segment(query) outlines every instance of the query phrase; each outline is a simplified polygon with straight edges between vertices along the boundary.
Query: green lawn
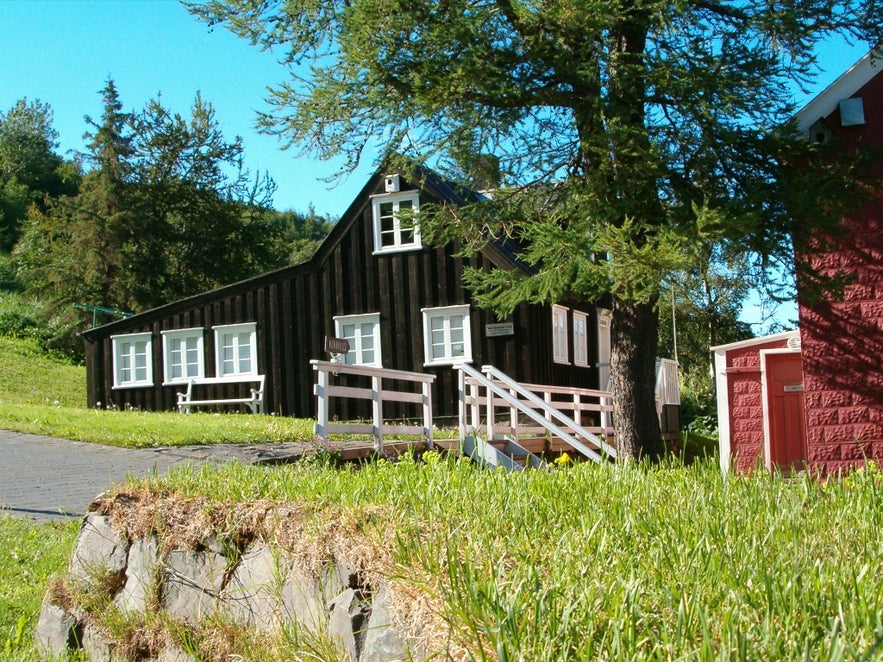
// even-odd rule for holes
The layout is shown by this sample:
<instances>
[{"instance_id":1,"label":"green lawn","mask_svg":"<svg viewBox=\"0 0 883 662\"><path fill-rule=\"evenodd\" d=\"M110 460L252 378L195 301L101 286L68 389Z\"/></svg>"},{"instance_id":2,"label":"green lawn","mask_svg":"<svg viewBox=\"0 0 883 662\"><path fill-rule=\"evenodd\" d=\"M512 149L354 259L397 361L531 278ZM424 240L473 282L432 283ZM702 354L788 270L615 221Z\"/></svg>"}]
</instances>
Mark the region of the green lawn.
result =
<instances>
[{"instance_id":1,"label":"green lawn","mask_svg":"<svg viewBox=\"0 0 883 662\"><path fill-rule=\"evenodd\" d=\"M33 644L33 634L49 578L65 569L79 528L79 522L63 524L38 524L0 514L0 601L0 658L6 662L35 659Z\"/></svg>"},{"instance_id":2,"label":"green lawn","mask_svg":"<svg viewBox=\"0 0 883 662\"><path fill-rule=\"evenodd\" d=\"M236 414L222 415L203 413L184 416L171 412L112 411L86 408L85 368L48 356L42 352L34 341L0 337L0 428L103 444L136 448L146 447L220 443L261 443L309 440L313 438L313 420L277 416Z\"/></svg>"}]
</instances>

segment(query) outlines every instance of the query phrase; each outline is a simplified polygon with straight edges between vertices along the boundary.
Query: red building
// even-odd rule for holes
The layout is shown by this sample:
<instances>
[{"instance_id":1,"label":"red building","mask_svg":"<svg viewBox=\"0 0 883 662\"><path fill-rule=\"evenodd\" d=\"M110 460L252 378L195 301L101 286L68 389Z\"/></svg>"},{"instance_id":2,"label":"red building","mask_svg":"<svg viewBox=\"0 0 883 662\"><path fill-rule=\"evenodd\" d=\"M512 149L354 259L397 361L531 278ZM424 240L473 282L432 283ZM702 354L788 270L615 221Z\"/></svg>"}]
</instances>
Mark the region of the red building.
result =
<instances>
[{"instance_id":1,"label":"red building","mask_svg":"<svg viewBox=\"0 0 883 662\"><path fill-rule=\"evenodd\" d=\"M799 331L712 348L716 358L721 467L743 472L758 466L784 469L805 468L825 476L860 464L870 458L883 459L883 190L874 202L843 220L846 234L836 249L804 256L814 269L829 277L839 273L848 279L842 298L829 297L811 305L799 299ZM883 149L883 55L867 55L830 85L797 115L798 126L810 141L836 140L848 150L863 141ZM877 174L883 177L883 163Z\"/></svg>"}]
</instances>

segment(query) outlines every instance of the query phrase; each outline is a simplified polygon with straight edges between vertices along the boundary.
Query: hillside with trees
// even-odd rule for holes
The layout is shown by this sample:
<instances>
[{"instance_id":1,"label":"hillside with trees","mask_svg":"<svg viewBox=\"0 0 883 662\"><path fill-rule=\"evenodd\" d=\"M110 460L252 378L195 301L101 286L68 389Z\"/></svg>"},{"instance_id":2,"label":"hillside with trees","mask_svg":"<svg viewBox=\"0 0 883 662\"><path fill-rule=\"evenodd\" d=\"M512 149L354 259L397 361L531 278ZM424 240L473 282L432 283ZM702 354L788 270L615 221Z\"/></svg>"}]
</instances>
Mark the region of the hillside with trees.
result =
<instances>
[{"instance_id":1,"label":"hillside with trees","mask_svg":"<svg viewBox=\"0 0 883 662\"><path fill-rule=\"evenodd\" d=\"M86 151L67 159L57 154L58 138L49 104L24 99L0 116L0 319L0 333L38 336L49 345L77 356L81 351L75 333L94 321L89 309L137 312L308 258L332 225L330 219L317 215L311 207L307 213L273 210L272 200L276 185L268 175L248 170L241 139L226 140L210 103L197 94L188 116L165 107L157 97L138 112L126 111L112 79L101 90L102 113L98 119L87 118Z\"/></svg>"}]
</instances>

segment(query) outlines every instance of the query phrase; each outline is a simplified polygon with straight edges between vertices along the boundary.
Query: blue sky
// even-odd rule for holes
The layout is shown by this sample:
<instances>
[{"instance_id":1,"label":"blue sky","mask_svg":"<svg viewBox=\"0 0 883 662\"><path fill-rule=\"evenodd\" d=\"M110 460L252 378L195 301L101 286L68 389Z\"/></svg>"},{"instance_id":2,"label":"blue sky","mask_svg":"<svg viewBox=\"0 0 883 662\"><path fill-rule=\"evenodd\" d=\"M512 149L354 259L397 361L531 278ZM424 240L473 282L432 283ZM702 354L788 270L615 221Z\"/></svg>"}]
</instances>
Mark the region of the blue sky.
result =
<instances>
[{"instance_id":1,"label":"blue sky","mask_svg":"<svg viewBox=\"0 0 883 662\"><path fill-rule=\"evenodd\" d=\"M293 151L282 151L276 138L261 135L254 129L256 109L265 108L266 88L284 80L287 72L272 57L220 28L210 29L189 15L176 0L0 0L0 109L7 110L19 99L42 100L54 110L54 125L60 135L60 151L83 150L82 135L88 128L83 116L101 117L100 91L109 77L115 79L125 110L141 110L149 99L161 94L163 105L186 116L198 90L213 106L226 138L242 136L248 166L254 171L268 172L278 185L274 207L304 211L312 204L319 213L341 216L373 170L373 163L364 163L359 170L332 184L321 181L337 172L338 164L297 157ZM866 47L833 43L818 54L821 71L808 95L795 91L797 101L803 105L866 52ZM754 303L747 304L744 318L755 322L763 315ZM777 316L784 322L796 316L787 306Z\"/></svg>"},{"instance_id":2,"label":"blue sky","mask_svg":"<svg viewBox=\"0 0 883 662\"><path fill-rule=\"evenodd\" d=\"M286 71L272 57L220 28L212 30L189 15L176 0L0 0L0 109L7 111L19 98L39 99L53 107L55 127L60 135L60 151L82 148L82 136L88 128L83 116L101 117L100 91L109 77L115 79L125 110L139 110L160 92L164 106L187 117L197 91L213 105L226 138L242 136L249 169L269 172L279 187L274 199L276 208L304 210L312 203L318 212L340 216L373 170L370 163L329 190L329 184L319 181L338 171L334 164L296 158L293 151L282 152L276 138L261 135L254 129L256 109L263 108L266 87L284 80Z\"/></svg>"},{"instance_id":3,"label":"blue sky","mask_svg":"<svg viewBox=\"0 0 883 662\"><path fill-rule=\"evenodd\" d=\"M109 77L115 79L125 110L139 110L160 92L164 106L187 116L197 90L213 105L226 138L243 137L247 163L252 170L268 171L279 187L274 200L276 208L304 210L312 203L318 212L340 216L373 170L370 162L332 187L321 180L337 172L337 164L296 157L294 151L282 151L276 138L260 135L254 128L256 110L265 106L266 87L284 80L286 72L269 53L263 53L219 27L212 30L189 15L176 0L0 0L0 109L7 110L20 98L39 99L52 107L60 140L60 150L82 149L82 134L88 129L83 116L101 116L100 91ZM838 45L825 51L820 61L826 73L818 78L815 93L860 57L865 50Z\"/></svg>"}]
</instances>

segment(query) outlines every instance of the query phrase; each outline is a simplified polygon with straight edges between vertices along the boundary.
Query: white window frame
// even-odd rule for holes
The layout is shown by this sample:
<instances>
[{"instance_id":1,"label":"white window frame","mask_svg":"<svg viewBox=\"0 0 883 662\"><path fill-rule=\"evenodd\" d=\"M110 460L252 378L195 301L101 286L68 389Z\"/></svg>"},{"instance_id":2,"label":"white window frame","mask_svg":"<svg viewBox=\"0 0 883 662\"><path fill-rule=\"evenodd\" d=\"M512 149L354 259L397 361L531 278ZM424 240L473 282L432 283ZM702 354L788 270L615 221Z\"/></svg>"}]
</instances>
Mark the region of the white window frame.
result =
<instances>
[{"instance_id":1,"label":"white window frame","mask_svg":"<svg viewBox=\"0 0 883 662\"><path fill-rule=\"evenodd\" d=\"M154 385L153 374L153 362L152 333L148 332L136 333L111 336L112 344L114 389L150 387ZM140 355L144 356L143 375L140 379L138 374L137 357ZM138 346L143 342L143 351L139 351ZM127 371L131 374L126 379L124 375Z\"/></svg>"},{"instance_id":2,"label":"white window frame","mask_svg":"<svg viewBox=\"0 0 883 662\"><path fill-rule=\"evenodd\" d=\"M376 195L372 196L372 220L374 240L374 254L381 254L417 250L422 249L422 243L419 228L415 221L413 228L413 239L409 242L403 243L401 235L402 227L398 214L402 202L409 201L412 205L411 209L415 217L419 212L419 190L408 191ZM386 203L390 203L392 207L393 226L392 231L393 241L392 245L384 246L381 225L381 206Z\"/></svg>"},{"instance_id":3,"label":"white window frame","mask_svg":"<svg viewBox=\"0 0 883 662\"><path fill-rule=\"evenodd\" d=\"M612 349L611 331L612 317L612 311L608 309L597 308L597 330L598 352L598 361L597 365L599 372L599 389L604 390L609 390L610 370L610 364Z\"/></svg>"},{"instance_id":4,"label":"white window frame","mask_svg":"<svg viewBox=\"0 0 883 662\"><path fill-rule=\"evenodd\" d=\"M574 357L573 362L575 366L588 367L588 316L585 312L574 310L572 326L573 328L573 345Z\"/></svg>"},{"instance_id":5,"label":"white window frame","mask_svg":"<svg viewBox=\"0 0 883 662\"><path fill-rule=\"evenodd\" d=\"M472 361L470 308L468 304L460 305L422 309L423 321L424 349L424 366L452 365L459 363ZM462 339L463 351L461 355L454 355L453 342L451 336L451 318L462 314ZM432 323L433 319L440 319L442 323L441 331L445 355L433 358L433 344Z\"/></svg>"},{"instance_id":6,"label":"white window frame","mask_svg":"<svg viewBox=\"0 0 883 662\"><path fill-rule=\"evenodd\" d=\"M205 374L204 345L204 331L202 327L185 329L167 330L161 332L163 349L164 385L185 382L193 378L203 378ZM189 348L182 350L180 346L180 341L196 340L196 365L187 361L187 353ZM175 367L179 367L182 375L178 376L173 375ZM196 371L190 371L191 366ZM179 360L175 360L177 356Z\"/></svg>"},{"instance_id":7,"label":"white window frame","mask_svg":"<svg viewBox=\"0 0 883 662\"><path fill-rule=\"evenodd\" d=\"M382 367L380 324L380 313L371 313L369 314L343 315L334 317L336 337L347 340L351 348L344 358L345 365L360 365ZM372 324L372 330L370 336L373 341L373 347L369 350L364 347L364 340L367 336L362 334L362 328L363 324ZM354 335L345 334L344 327L350 324L354 326ZM372 361L365 361L365 351L372 351L374 357Z\"/></svg>"},{"instance_id":8,"label":"white window frame","mask_svg":"<svg viewBox=\"0 0 883 662\"><path fill-rule=\"evenodd\" d=\"M553 362L561 364L565 364L569 365L568 328L567 318L569 308L555 304L552 308L552 344Z\"/></svg>"},{"instance_id":9,"label":"white window frame","mask_svg":"<svg viewBox=\"0 0 883 662\"><path fill-rule=\"evenodd\" d=\"M213 327L215 343L215 364L216 376L220 378L227 377L233 378L241 376L258 375L256 324L253 322L236 324ZM225 370L223 355L224 346L223 339L226 334L231 334L236 337L233 346L235 353L233 360L234 365L232 370ZM250 364L247 369L242 369L243 358L241 354L241 347L248 345ZM243 333L249 334L247 345L241 345L238 336Z\"/></svg>"}]
</instances>

